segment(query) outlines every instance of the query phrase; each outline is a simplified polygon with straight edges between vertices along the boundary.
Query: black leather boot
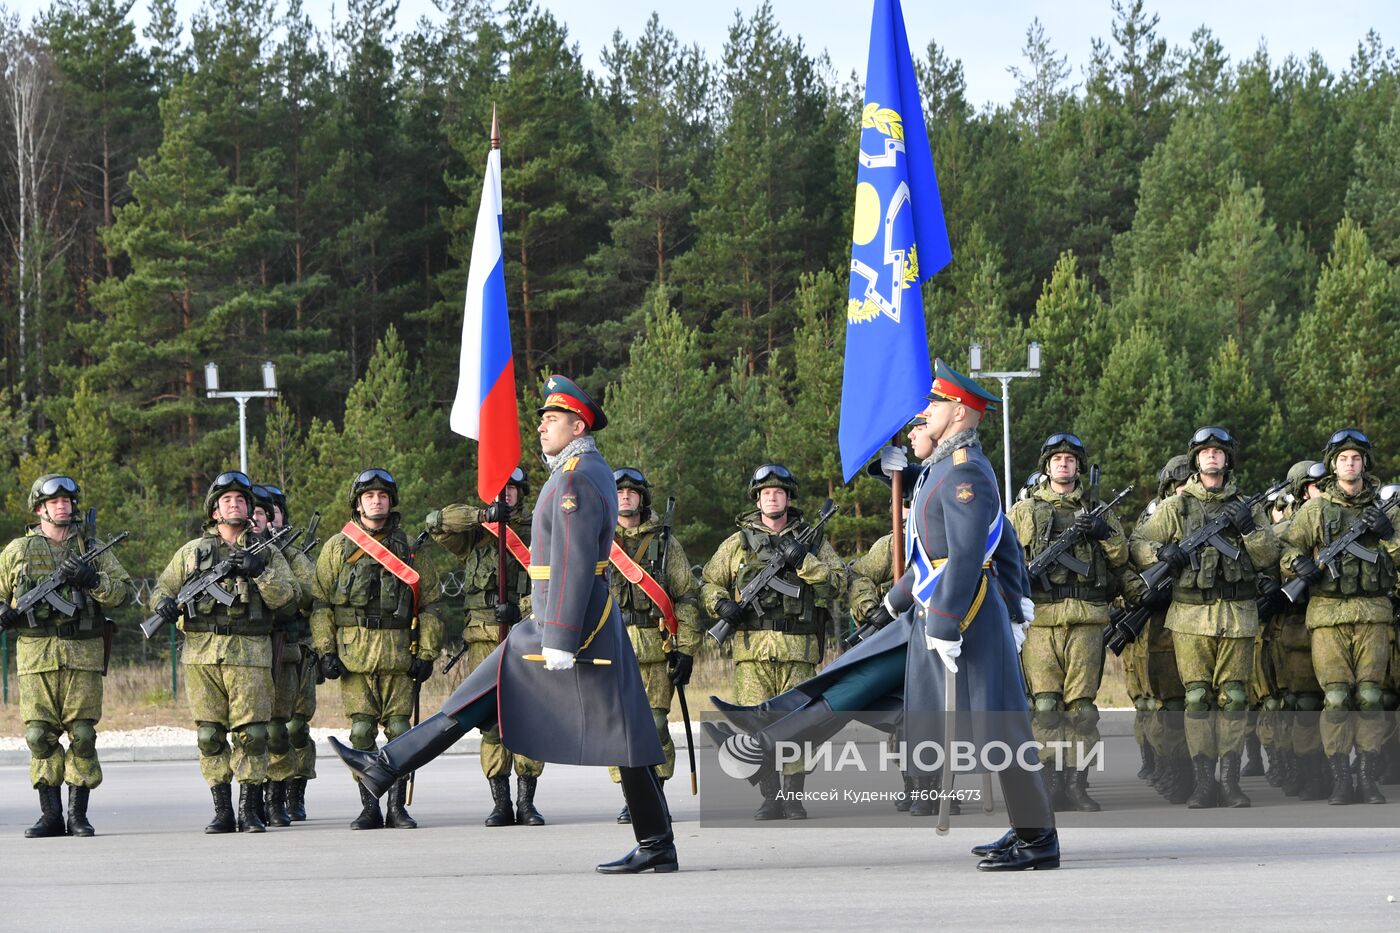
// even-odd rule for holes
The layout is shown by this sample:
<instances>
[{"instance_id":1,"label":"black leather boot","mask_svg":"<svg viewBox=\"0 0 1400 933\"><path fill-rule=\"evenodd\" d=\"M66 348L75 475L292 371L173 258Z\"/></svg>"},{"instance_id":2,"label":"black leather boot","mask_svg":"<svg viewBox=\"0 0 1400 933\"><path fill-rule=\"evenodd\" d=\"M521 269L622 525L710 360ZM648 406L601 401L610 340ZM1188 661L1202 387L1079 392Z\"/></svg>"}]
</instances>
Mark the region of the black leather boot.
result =
<instances>
[{"instance_id":1,"label":"black leather boot","mask_svg":"<svg viewBox=\"0 0 1400 933\"><path fill-rule=\"evenodd\" d=\"M1163 783L1171 773L1171 760L1170 756L1157 752L1154 747L1152 752L1154 759L1154 765L1153 769L1146 779L1147 783L1161 794L1163 790Z\"/></svg>"},{"instance_id":2,"label":"black leather boot","mask_svg":"<svg viewBox=\"0 0 1400 933\"><path fill-rule=\"evenodd\" d=\"M1052 809L1056 812L1066 812L1075 808L1069 796L1067 786L1068 782L1066 773L1061 769L1055 769L1050 772L1050 782L1048 788Z\"/></svg>"},{"instance_id":3,"label":"black leather boot","mask_svg":"<svg viewBox=\"0 0 1400 933\"><path fill-rule=\"evenodd\" d=\"M1382 769L1381 756L1379 752L1358 752L1361 764L1357 787L1357 796L1360 801L1369 804L1383 804L1387 802L1378 785Z\"/></svg>"},{"instance_id":4,"label":"black leather boot","mask_svg":"<svg viewBox=\"0 0 1400 933\"><path fill-rule=\"evenodd\" d=\"M1301 777L1299 771L1299 757L1289 749L1280 749L1278 756L1278 782L1277 787L1288 797L1297 797L1301 786Z\"/></svg>"},{"instance_id":5,"label":"black leather boot","mask_svg":"<svg viewBox=\"0 0 1400 933\"><path fill-rule=\"evenodd\" d=\"M1237 751L1228 753L1221 758L1221 783L1219 799L1219 806L1229 808L1246 808L1251 806L1251 800L1238 785L1243 772L1241 764L1241 753Z\"/></svg>"},{"instance_id":6,"label":"black leather boot","mask_svg":"<svg viewBox=\"0 0 1400 933\"><path fill-rule=\"evenodd\" d=\"M1309 753L1299 757L1300 786L1297 797L1301 801L1313 801L1326 799L1331 794L1330 773L1329 766L1325 756L1320 753Z\"/></svg>"},{"instance_id":7,"label":"black leather boot","mask_svg":"<svg viewBox=\"0 0 1400 933\"><path fill-rule=\"evenodd\" d=\"M292 822L304 821L307 819L305 807L305 791L307 784L307 780L303 778L293 778L286 782L287 811L289 818Z\"/></svg>"},{"instance_id":8,"label":"black leather boot","mask_svg":"<svg viewBox=\"0 0 1400 933\"><path fill-rule=\"evenodd\" d=\"M910 775L906 773L902 775L903 779L903 795L893 804L897 812L909 812L913 801L912 796L916 786L915 779Z\"/></svg>"},{"instance_id":9,"label":"black leather boot","mask_svg":"<svg viewBox=\"0 0 1400 933\"><path fill-rule=\"evenodd\" d=\"M1154 772L1156 768L1156 757L1155 752L1150 743L1144 741L1139 744L1140 752L1141 766L1137 774L1138 779L1145 780L1149 778Z\"/></svg>"},{"instance_id":10,"label":"black leather boot","mask_svg":"<svg viewBox=\"0 0 1400 933\"><path fill-rule=\"evenodd\" d=\"M214 818L204 829L205 834L222 834L235 832L236 826L232 803L231 784L223 783L211 786L211 792L214 804Z\"/></svg>"},{"instance_id":11,"label":"black leather boot","mask_svg":"<svg viewBox=\"0 0 1400 933\"><path fill-rule=\"evenodd\" d=\"M678 860L674 842L669 811L658 779L652 766L620 768L622 788L632 820L637 846L621 859L598 865L596 871L606 874L634 874L651 870L659 874L678 871Z\"/></svg>"},{"instance_id":12,"label":"black leather boot","mask_svg":"<svg viewBox=\"0 0 1400 933\"><path fill-rule=\"evenodd\" d=\"M95 835L95 831L87 817L90 789L73 785L68 785L67 834L76 837L91 837Z\"/></svg>"},{"instance_id":13,"label":"black leather boot","mask_svg":"<svg viewBox=\"0 0 1400 933\"><path fill-rule=\"evenodd\" d=\"M1217 759L1204 755L1196 755L1192 758L1194 781L1194 788L1187 803L1189 809L1203 809L1216 807L1218 800L1217 786L1215 775Z\"/></svg>"},{"instance_id":14,"label":"black leather boot","mask_svg":"<svg viewBox=\"0 0 1400 933\"><path fill-rule=\"evenodd\" d=\"M376 752L360 751L345 745L332 736L329 740L331 747L347 766L360 777L362 784L367 785L373 798L385 794L396 781L431 761L454 744L466 731L456 719L439 712L391 741Z\"/></svg>"},{"instance_id":15,"label":"black leather boot","mask_svg":"<svg viewBox=\"0 0 1400 933\"><path fill-rule=\"evenodd\" d=\"M416 829L418 825L405 808L407 794L408 778L403 778L396 782L388 792L384 823L387 828L404 829Z\"/></svg>"},{"instance_id":16,"label":"black leather boot","mask_svg":"<svg viewBox=\"0 0 1400 933\"><path fill-rule=\"evenodd\" d=\"M1053 828L1045 829L1018 829L1013 830L1017 838L1015 845L994 851L976 865L979 871L1013 871L1058 869L1060 862L1060 854L1057 831Z\"/></svg>"},{"instance_id":17,"label":"black leather boot","mask_svg":"<svg viewBox=\"0 0 1400 933\"><path fill-rule=\"evenodd\" d=\"M1262 747L1256 733L1251 732L1246 735L1245 748L1246 758L1240 772L1240 776L1249 777L1262 776L1265 772L1262 757Z\"/></svg>"},{"instance_id":18,"label":"black leather boot","mask_svg":"<svg viewBox=\"0 0 1400 933\"><path fill-rule=\"evenodd\" d=\"M40 784L36 787L41 807L41 816L24 834L26 838L44 838L62 836L66 834L63 811L62 793L60 787Z\"/></svg>"},{"instance_id":19,"label":"black leather boot","mask_svg":"<svg viewBox=\"0 0 1400 933\"><path fill-rule=\"evenodd\" d=\"M759 821L771 821L785 818L785 809L783 803L776 798L781 786L779 776L776 772L764 771L758 785L759 789L763 797L763 802L754 814L754 820Z\"/></svg>"},{"instance_id":20,"label":"black leather boot","mask_svg":"<svg viewBox=\"0 0 1400 933\"><path fill-rule=\"evenodd\" d=\"M349 825L352 830L363 830L384 828L384 821L378 798L366 784L362 782L358 784L359 792L362 803L362 810L355 820Z\"/></svg>"},{"instance_id":21,"label":"black leather boot","mask_svg":"<svg viewBox=\"0 0 1400 933\"><path fill-rule=\"evenodd\" d=\"M927 817L936 814L939 802L936 796L937 786L935 778L926 776L915 779L915 790L916 794L909 811L911 817Z\"/></svg>"},{"instance_id":22,"label":"black leather boot","mask_svg":"<svg viewBox=\"0 0 1400 933\"><path fill-rule=\"evenodd\" d=\"M259 785L259 791L256 795L253 801L253 812L257 815L259 820L263 823L265 828L270 825L266 808L266 798L265 793L269 791L270 787L266 785Z\"/></svg>"},{"instance_id":23,"label":"black leather boot","mask_svg":"<svg viewBox=\"0 0 1400 933\"><path fill-rule=\"evenodd\" d=\"M782 802L786 820L805 820L808 816L802 797L805 784L805 773L785 774L782 779L784 798Z\"/></svg>"},{"instance_id":24,"label":"black leather boot","mask_svg":"<svg viewBox=\"0 0 1400 933\"><path fill-rule=\"evenodd\" d=\"M1190 758L1184 754L1177 756L1174 760L1174 779L1166 795L1168 803L1174 805L1182 805L1188 803L1195 791L1196 784L1193 764Z\"/></svg>"},{"instance_id":25,"label":"black leather boot","mask_svg":"<svg viewBox=\"0 0 1400 933\"><path fill-rule=\"evenodd\" d=\"M266 825L259 816L258 810L262 795L262 785L252 785L240 783L237 825L238 832L261 833L266 831Z\"/></svg>"},{"instance_id":26,"label":"black leather boot","mask_svg":"<svg viewBox=\"0 0 1400 933\"><path fill-rule=\"evenodd\" d=\"M1006 833L993 843L979 845L972 847L971 854L980 858L985 858L997 852L1011 848L1017 843L1016 829L1008 829Z\"/></svg>"},{"instance_id":27,"label":"black leather boot","mask_svg":"<svg viewBox=\"0 0 1400 933\"><path fill-rule=\"evenodd\" d=\"M1268 763L1264 773L1264 777L1269 786L1277 788L1282 786L1284 775L1284 753L1278 745L1266 746L1267 759Z\"/></svg>"},{"instance_id":28,"label":"black leather boot","mask_svg":"<svg viewBox=\"0 0 1400 933\"><path fill-rule=\"evenodd\" d=\"M1101 805L1088 794L1088 785L1087 774L1085 770L1079 769L1066 776L1066 794L1073 809L1080 812L1100 812Z\"/></svg>"},{"instance_id":29,"label":"black leather boot","mask_svg":"<svg viewBox=\"0 0 1400 933\"><path fill-rule=\"evenodd\" d=\"M546 825L546 821L534 804L534 798L538 780L537 776L517 775L516 786L516 811L515 816L517 824L529 826L539 826Z\"/></svg>"},{"instance_id":30,"label":"black leather boot","mask_svg":"<svg viewBox=\"0 0 1400 933\"><path fill-rule=\"evenodd\" d=\"M728 759L732 773L751 772L750 782L757 785L764 774L775 767L776 746L780 742L805 742L815 744L832 736L846 724L848 718L836 713L824 699L808 700L802 708L793 711L751 733L737 732L726 724L706 721L701 726L714 743L722 761ZM772 713L764 718L772 720Z\"/></svg>"},{"instance_id":31,"label":"black leather boot","mask_svg":"<svg viewBox=\"0 0 1400 933\"><path fill-rule=\"evenodd\" d=\"M287 807L287 798L288 782L270 782L266 785L268 792L265 807L267 814L267 825L271 827L286 827L291 825L291 820Z\"/></svg>"},{"instance_id":32,"label":"black leather boot","mask_svg":"<svg viewBox=\"0 0 1400 933\"><path fill-rule=\"evenodd\" d=\"M515 815L510 793L510 780L508 775L489 779L493 808L483 824L488 827L495 827L515 825Z\"/></svg>"},{"instance_id":33,"label":"black leather boot","mask_svg":"<svg viewBox=\"0 0 1400 933\"><path fill-rule=\"evenodd\" d=\"M1328 800L1328 805L1349 805L1356 802L1353 786L1350 765L1350 757L1348 753L1338 753L1327 757L1333 781L1333 787Z\"/></svg>"},{"instance_id":34,"label":"black leather boot","mask_svg":"<svg viewBox=\"0 0 1400 933\"><path fill-rule=\"evenodd\" d=\"M625 804L619 812L616 818L616 823L624 825L630 825L632 821L629 808Z\"/></svg>"}]
</instances>

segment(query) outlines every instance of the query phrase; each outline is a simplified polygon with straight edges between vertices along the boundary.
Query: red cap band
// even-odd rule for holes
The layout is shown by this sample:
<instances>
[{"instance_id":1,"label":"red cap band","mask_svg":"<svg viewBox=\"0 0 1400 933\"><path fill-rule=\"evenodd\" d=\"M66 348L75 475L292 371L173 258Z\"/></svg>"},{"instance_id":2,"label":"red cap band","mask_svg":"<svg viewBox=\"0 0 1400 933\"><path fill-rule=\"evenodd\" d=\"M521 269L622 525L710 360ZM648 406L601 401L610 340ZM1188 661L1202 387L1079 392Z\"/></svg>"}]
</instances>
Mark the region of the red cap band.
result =
<instances>
[{"instance_id":1,"label":"red cap band","mask_svg":"<svg viewBox=\"0 0 1400 933\"><path fill-rule=\"evenodd\" d=\"M940 379L935 379L932 388L932 393L945 399L955 401L979 412L986 413L988 401L964 389L955 383Z\"/></svg>"},{"instance_id":2,"label":"red cap band","mask_svg":"<svg viewBox=\"0 0 1400 933\"><path fill-rule=\"evenodd\" d=\"M553 408L560 408L575 414L582 419L590 429L593 425L593 416L587 405L580 400L564 393L555 392L547 396L542 407L546 409Z\"/></svg>"}]
</instances>

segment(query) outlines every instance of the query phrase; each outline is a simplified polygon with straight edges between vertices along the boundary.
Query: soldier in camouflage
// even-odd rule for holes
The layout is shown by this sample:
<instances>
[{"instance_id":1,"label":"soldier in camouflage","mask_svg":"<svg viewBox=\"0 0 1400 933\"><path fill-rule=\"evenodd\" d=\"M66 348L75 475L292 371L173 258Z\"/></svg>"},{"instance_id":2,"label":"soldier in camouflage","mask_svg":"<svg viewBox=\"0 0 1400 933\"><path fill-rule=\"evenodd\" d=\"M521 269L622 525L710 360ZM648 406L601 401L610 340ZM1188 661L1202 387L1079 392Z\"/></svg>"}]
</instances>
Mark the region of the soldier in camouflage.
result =
<instances>
[{"instance_id":1,"label":"soldier in camouflage","mask_svg":"<svg viewBox=\"0 0 1400 933\"><path fill-rule=\"evenodd\" d=\"M1049 436L1041 447L1040 470L1046 478L1010 510L1009 517L1030 562L1062 535L1073 532L1081 537L1069 555L1085 569L1083 573L1058 563L1032 583L1031 597L1036 609L1020 655L1033 705L1032 723L1037 740L1050 748L1050 743L1067 742L1066 754L1053 758L1054 768L1043 769L1055 808L1097 812L1101 806L1088 795L1087 774L1078 758L1078 749L1092 749L1100 742L1096 697L1103 675L1103 634L1117 577L1128 565L1128 545L1120 523L1110 510L1099 516L1089 514L1101 504L1081 479L1088 466L1086 447L1076 435L1062 432Z\"/></svg>"},{"instance_id":2,"label":"soldier in camouflage","mask_svg":"<svg viewBox=\"0 0 1400 933\"><path fill-rule=\"evenodd\" d=\"M752 706L783 692L812 676L823 659L823 642L833 607L844 591L846 569L829 542L823 538L812 551L796 540L806 526L798 509L789 505L798 488L793 474L782 464L766 464L755 470L748 488L756 508L737 517L738 531L723 542L704 568L701 601L709 614L734 624L733 650L735 703ZM785 765L781 788L787 804L777 798L780 790L778 774L766 774L758 785L764 799L754 818L760 820L807 818L801 799L806 773L802 762ZM768 587L746 608L734 600L747 581L780 553L786 566L782 578L800 590L797 598L786 596Z\"/></svg>"},{"instance_id":3,"label":"soldier in camouflage","mask_svg":"<svg viewBox=\"0 0 1400 933\"><path fill-rule=\"evenodd\" d=\"M1248 708L1247 686L1259 624L1256 604L1257 576L1274 571L1281 549L1262 506L1251 509L1230 478L1235 466L1236 441L1224 427L1206 426L1193 434L1187 454L1196 470L1180 494L1161 502L1134 537L1133 558L1141 568L1163 560L1175 575L1166 624L1172 635L1178 669L1186 688L1186 734L1195 785L1187 806L1195 808L1250 806L1250 800L1239 787L1245 718ZM1222 513L1230 520L1221 537L1239 556L1232 558L1212 544L1203 545L1193 560L1180 546L1180 542ZM1220 764L1221 782L1216 784L1216 762Z\"/></svg>"},{"instance_id":4,"label":"soldier in camouflage","mask_svg":"<svg viewBox=\"0 0 1400 933\"><path fill-rule=\"evenodd\" d=\"M698 590L683 548L672 533L666 546L665 567L661 566L662 522L652 509L652 486L640 470L625 466L612 472L617 487L618 517L614 542L665 591L674 608L677 632L671 635L661 612L639 583L631 583L616 565L610 577L610 587L634 651L666 760L654 769L662 786L675 772L676 750L670 734L669 714L676 687L689 684L695 655L700 645ZM625 804L616 821L630 824L630 813ZM608 768L614 784L621 781L619 768Z\"/></svg>"},{"instance_id":5,"label":"soldier in camouflage","mask_svg":"<svg viewBox=\"0 0 1400 933\"><path fill-rule=\"evenodd\" d=\"M1315 674L1324 691L1321 737L1334 782L1328 804L1385 803L1379 788L1381 747L1389 731L1384 716L1383 686L1390 658L1393 616L1391 596L1396 593L1400 538L1378 495L1379 484L1372 475L1372 446L1366 435L1353 427L1334 432L1324 450L1323 461L1328 473L1318 484L1321 495L1301 507L1283 536L1285 573L1308 581L1309 597L1306 615ZM1323 547L1359 522L1366 529L1357 542L1370 558L1349 551L1338 559L1333 576L1314 561ZM1353 746L1357 753L1359 768L1354 788L1350 761Z\"/></svg>"},{"instance_id":6,"label":"soldier in camouflage","mask_svg":"<svg viewBox=\"0 0 1400 933\"><path fill-rule=\"evenodd\" d=\"M259 815L268 769L268 730L273 696L271 635L276 611L297 599L298 584L284 557L275 548L255 553L248 550L256 541L250 522L254 501L251 480L238 470L217 475L204 500L205 523L202 535L180 547L160 574L153 594L157 613L186 633L182 653L189 706L196 725L201 771L212 792L216 816L205 828L206 833L228 833L236 829L231 798L231 780L239 781L238 831L263 832L266 826ZM185 582L227 559L232 560L233 572L216 585L233 598L228 607L206 594L180 612L174 599Z\"/></svg>"},{"instance_id":7,"label":"soldier in camouflage","mask_svg":"<svg viewBox=\"0 0 1400 933\"><path fill-rule=\"evenodd\" d=\"M30 782L39 793L41 818L24 833L29 838L68 835L89 837L95 834L86 814L90 791L103 781L96 749L96 726L102 715L105 610L124 604L131 594L131 580L111 550L90 561L82 556L93 544L83 539L76 514L80 495L78 484L67 475L47 474L33 481L27 503L37 522L0 552L0 632L16 631L21 714L25 722L25 737L31 753ZM51 576L58 569L65 581L58 594L75 608L70 615L43 601L26 617L15 611L12 603ZM65 826L60 787L68 784L67 822ZM65 752L58 739L66 732L70 744Z\"/></svg>"},{"instance_id":8,"label":"soldier in camouflage","mask_svg":"<svg viewBox=\"0 0 1400 933\"><path fill-rule=\"evenodd\" d=\"M428 514L425 525L435 541L463 561L465 621L463 636L467 652L463 679L483 663L499 643L502 626L508 631L528 609L530 579L525 569L508 547L506 562L506 601L499 601L497 538L485 525L499 522L497 502L484 508L456 502ZM482 732L479 761L490 786L494 807L483 823L489 827L516 825L542 826L546 822L533 803L538 779L544 769L544 763L512 752L501 744L499 729L494 726ZM529 480L523 469L516 467L504 489L508 525L528 548L532 515L526 501L530 492ZM517 804L512 808L509 779L513 766L517 780Z\"/></svg>"},{"instance_id":9,"label":"soldier in camouflage","mask_svg":"<svg viewBox=\"0 0 1400 933\"><path fill-rule=\"evenodd\" d=\"M430 679L441 647L442 631L439 577L429 561L414 562L413 547L399 523L397 482L386 470L371 467L353 480L348 498L354 526L390 552L389 560L397 559L418 573L418 593L351 539L344 529L326 541L318 558L313 586L312 635L325 677L340 680L344 711L351 722L350 741L355 749L373 752L380 727L389 741L410 730L413 707L413 685ZM351 824L351 829L416 828L416 823L405 809L407 775L389 788L386 812L381 812L377 795L359 783L362 811Z\"/></svg>"},{"instance_id":10,"label":"soldier in camouflage","mask_svg":"<svg viewBox=\"0 0 1400 933\"><path fill-rule=\"evenodd\" d=\"M269 793L265 802L268 826L280 827L306 819L304 793L307 781L315 778L315 746L310 734L310 720L314 716L319 668L311 645L309 619L315 568L301 548L311 543L301 540L279 546L298 583L298 597L276 611L274 635L282 644L274 671L274 696L268 730L269 760ZM286 494L277 485L255 485L254 532L269 535L285 527L288 521Z\"/></svg>"}]
</instances>

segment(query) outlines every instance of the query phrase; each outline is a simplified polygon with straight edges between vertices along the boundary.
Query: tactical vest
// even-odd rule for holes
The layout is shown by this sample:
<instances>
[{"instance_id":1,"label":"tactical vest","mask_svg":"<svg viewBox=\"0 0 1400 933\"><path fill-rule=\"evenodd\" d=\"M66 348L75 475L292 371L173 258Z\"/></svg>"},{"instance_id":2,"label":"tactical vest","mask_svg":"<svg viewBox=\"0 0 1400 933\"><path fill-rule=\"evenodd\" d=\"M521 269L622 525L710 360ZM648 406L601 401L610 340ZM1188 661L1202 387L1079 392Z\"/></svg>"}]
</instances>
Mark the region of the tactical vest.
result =
<instances>
[{"instance_id":1,"label":"tactical vest","mask_svg":"<svg viewBox=\"0 0 1400 933\"><path fill-rule=\"evenodd\" d=\"M105 618L99 605L89 594L76 587L62 585L57 593L77 607L74 616L66 616L43 600L33 607L34 627L22 622L16 631L19 637L57 637L76 640L101 637ZM27 535L24 540L23 567L15 588L14 596L16 600L45 581L69 553L76 553L76 549L70 550L77 537L54 548L44 535Z\"/></svg>"},{"instance_id":2,"label":"tactical vest","mask_svg":"<svg viewBox=\"0 0 1400 933\"><path fill-rule=\"evenodd\" d=\"M1241 534L1229 525L1221 534L1228 541L1242 551L1238 560L1229 559L1208 543L1198 551L1200 567L1195 569L1188 565L1178 572L1173 591L1173 599L1182 603L1196 604L1255 599L1257 571L1244 548ZM1209 511L1204 501L1190 495L1181 495L1183 510L1183 539L1197 532L1222 510L1226 503L1222 501L1210 503Z\"/></svg>"},{"instance_id":3,"label":"tactical vest","mask_svg":"<svg viewBox=\"0 0 1400 933\"><path fill-rule=\"evenodd\" d=\"M332 607L335 625L342 627L361 627L369 629L407 629L411 627L413 610L413 594L411 589L367 554L347 541L348 555L339 568L336 585L336 598ZM396 529L382 544L406 563L412 564L408 541L402 531Z\"/></svg>"},{"instance_id":4,"label":"tactical vest","mask_svg":"<svg viewBox=\"0 0 1400 933\"><path fill-rule=\"evenodd\" d=\"M1394 589L1397 577L1395 566L1390 556L1381 545L1380 539L1373 533L1369 532L1360 537L1357 543L1376 552L1377 558L1374 564L1344 551L1338 563L1339 575L1334 579L1329 572L1319 583L1312 585L1311 592L1336 597L1370 597L1387 595ZM1359 518L1363 507L1347 508L1325 497L1322 504L1322 546L1325 547L1348 529Z\"/></svg>"},{"instance_id":5,"label":"tactical vest","mask_svg":"<svg viewBox=\"0 0 1400 933\"><path fill-rule=\"evenodd\" d=\"M1045 574L1051 586L1045 590L1040 580L1032 581L1032 600L1038 602L1055 602L1070 598L1104 604L1108 600L1110 580L1106 555L1099 543L1084 535L1069 554L1089 566L1089 574L1079 575L1057 561ZM1033 531L1029 544L1032 558L1043 552L1051 543L1069 530L1080 513L1078 509L1058 508L1049 502L1036 498L1032 509Z\"/></svg>"},{"instance_id":6,"label":"tactical vest","mask_svg":"<svg viewBox=\"0 0 1400 933\"><path fill-rule=\"evenodd\" d=\"M497 540L488 534L485 540L468 554L465 569L464 607L468 610L490 609L497 605L499 597ZM530 581L527 574L512 554L506 553L506 591L512 601L518 605L522 599L530 593Z\"/></svg>"},{"instance_id":7,"label":"tactical vest","mask_svg":"<svg viewBox=\"0 0 1400 933\"><path fill-rule=\"evenodd\" d=\"M194 616L185 620L184 631L188 633L207 632L224 635L270 635L273 629L273 615L265 606L256 585L245 577L231 577L216 585L221 586L232 582L235 600L232 606L225 606L206 593L193 602ZM234 552L221 538L206 535L196 544L196 567L193 576L211 569Z\"/></svg>"},{"instance_id":8,"label":"tactical vest","mask_svg":"<svg viewBox=\"0 0 1400 933\"><path fill-rule=\"evenodd\" d=\"M794 571L785 567L778 575L784 580L801 588L798 597L788 597L769 587L764 588L746 610L739 629L781 631L789 634L816 635L819 626L814 587L801 579ZM776 544L781 535L768 534L746 526L741 532L744 538L745 550L735 582L737 593L778 554ZM822 546L820 537L810 548L813 553ZM793 530L794 535L798 533L800 527Z\"/></svg>"},{"instance_id":9,"label":"tactical vest","mask_svg":"<svg viewBox=\"0 0 1400 933\"><path fill-rule=\"evenodd\" d=\"M614 573L612 579L615 594L625 626L651 626L660 618L660 611L639 584L630 583L619 573ZM659 566L660 556L660 526L638 537L618 542L636 563L664 587L666 580L664 572ZM636 550L629 550L629 545L635 546Z\"/></svg>"},{"instance_id":10,"label":"tactical vest","mask_svg":"<svg viewBox=\"0 0 1400 933\"><path fill-rule=\"evenodd\" d=\"M286 633L289 643L310 640L311 632L308 615L301 611L300 600L294 598L274 611L276 630ZM292 561L287 555L289 549L294 548L294 544L285 543L278 546L280 552L286 557L290 570Z\"/></svg>"}]
</instances>

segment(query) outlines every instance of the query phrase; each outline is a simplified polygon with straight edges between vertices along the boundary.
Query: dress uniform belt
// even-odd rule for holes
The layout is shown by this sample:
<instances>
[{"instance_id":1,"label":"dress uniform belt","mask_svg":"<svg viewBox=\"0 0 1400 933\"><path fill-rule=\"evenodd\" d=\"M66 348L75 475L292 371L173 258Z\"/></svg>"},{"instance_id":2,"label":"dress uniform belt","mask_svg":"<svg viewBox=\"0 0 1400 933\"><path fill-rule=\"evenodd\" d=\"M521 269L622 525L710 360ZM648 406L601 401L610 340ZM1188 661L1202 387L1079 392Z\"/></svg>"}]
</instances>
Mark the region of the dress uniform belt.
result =
<instances>
[{"instance_id":1,"label":"dress uniform belt","mask_svg":"<svg viewBox=\"0 0 1400 933\"><path fill-rule=\"evenodd\" d=\"M959 623L959 633L964 632L968 628L980 609L988 590L988 571L992 570L993 564L990 558L982 564L983 573L981 574L978 589L968 611ZM948 562L948 558L931 558L929 562L932 569L938 569Z\"/></svg>"},{"instance_id":2,"label":"dress uniform belt","mask_svg":"<svg viewBox=\"0 0 1400 933\"><path fill-rule=\"evenodd\" d=\"M528 569L529 579L538 580L546 580L550 579L551 569L549 565L542 565L532 564ZM596 576L602 576L607 570L610 564L610 560L604 560L596 563L594 574Z\"/></svg>"}]
</instances>

